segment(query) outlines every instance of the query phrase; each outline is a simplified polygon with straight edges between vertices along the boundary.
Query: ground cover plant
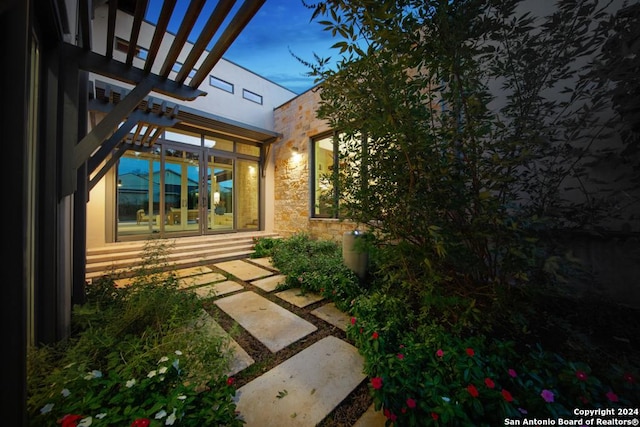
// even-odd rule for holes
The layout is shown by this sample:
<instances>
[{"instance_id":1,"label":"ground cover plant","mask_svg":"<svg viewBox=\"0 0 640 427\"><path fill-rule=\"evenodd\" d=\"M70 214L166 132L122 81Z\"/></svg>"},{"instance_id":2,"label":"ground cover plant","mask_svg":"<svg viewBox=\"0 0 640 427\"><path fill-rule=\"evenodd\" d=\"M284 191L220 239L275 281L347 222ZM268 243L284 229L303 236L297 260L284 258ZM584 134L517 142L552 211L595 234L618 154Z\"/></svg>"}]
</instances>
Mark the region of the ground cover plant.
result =
<instances>
[{"instance_id":1,"label":"ground cover plant","mask_svg":"<svg viewBox=\"0 0 640 427\"><path fill-rule=\"evenodd\" d=\"M200 322L203 313L202 302L192 293L179 290L176 277L166 268L164 244L152 240L145 249L143 262L128 286L118 287L114 281L115 275L106 276L87 286L86 304L74 307L72 318L72 335L66 342L30 349L28 357L28 394L29 424L35 426L150 426L173 425L193 426L212 425L238 426L243 424L235 412L233 379L224 375L230 359L226 338L209 334Z\"/></svg>"}]
</instances>

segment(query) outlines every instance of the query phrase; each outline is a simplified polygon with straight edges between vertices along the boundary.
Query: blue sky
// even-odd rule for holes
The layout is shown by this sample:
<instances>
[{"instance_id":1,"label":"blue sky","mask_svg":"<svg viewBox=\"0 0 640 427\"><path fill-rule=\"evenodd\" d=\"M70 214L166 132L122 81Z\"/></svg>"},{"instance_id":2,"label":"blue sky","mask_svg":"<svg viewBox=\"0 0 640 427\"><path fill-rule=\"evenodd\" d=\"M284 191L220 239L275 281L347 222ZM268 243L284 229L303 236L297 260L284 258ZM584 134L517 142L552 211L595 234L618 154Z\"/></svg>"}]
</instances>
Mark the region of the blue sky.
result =
<instances>
[{"instance_id":1,"label":"blue sky","mask_svg":"<svg viewBox=\"0 0 640 427\"><path fill-rule=\"evenodd\" d=\"M313 78L306 76L308 69L292 56L290 52L311 63L314 57L314 52L323 57L332 55L330 47L336 41L331 38L331 34L322 30L322 26L315 21L310 21L313 10L306 8L300 0L266 0L262 7L224 54L224 58L252 71L297 93L302 93L314 85ZM169 25L169 31L176 33L178 18L183 16L186 9L184 3L179 0ZM157 20L162 0L150 0L147 18L151 21ZM198 20L190 38L193 42L206 21L206 17ZM209 15L217 3L217 0L207 0L201 15ZM228 17L229 21L243 2L238 0ZM222 29L214 37L214 42L222 31ZM308 0L309 4L315 0Z\"/></svg>"}]
</instances>

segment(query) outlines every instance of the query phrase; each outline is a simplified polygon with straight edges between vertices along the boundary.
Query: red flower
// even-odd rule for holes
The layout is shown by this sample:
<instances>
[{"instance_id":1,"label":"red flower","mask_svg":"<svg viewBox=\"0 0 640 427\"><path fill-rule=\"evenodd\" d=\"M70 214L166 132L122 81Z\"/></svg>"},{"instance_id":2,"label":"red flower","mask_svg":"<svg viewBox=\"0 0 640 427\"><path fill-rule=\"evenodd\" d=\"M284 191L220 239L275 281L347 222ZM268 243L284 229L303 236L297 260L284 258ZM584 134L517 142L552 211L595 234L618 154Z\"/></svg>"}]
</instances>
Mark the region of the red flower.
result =
<instances>
[{"instance_id":1,"label":"red flower","mask_svg":"<svg viewBox=\"0 0 640 427\"><path fill-rule=\"evenodd\" d=\"M504 388L501 392L502 395L504 399L508 402L512 402L513 400L513 398L510 392L505 389Z\"/></svg>"},{"instance_id":2,"label":"red flower","mask_svg":"<svg viewBox=\"0 0 640 427\"><path fill-rule=\"evenodd\" d=\"M362 334L363 333L363 329L362 326L359 330L359 333Z\"/></svg>"},{"instance_id":3,"label":"red flower","mask_svg":"<svg viewBox=\"0 0 640 427\"><path fill-rule=\"evenodd\" d=\"M385 407L384 412L385 417L386 417L392 421L396 421L397 420L397 416L391 412L387 409Z\"/></svg>"},{"instance_id":4,"label":"red flower","mask_svg":"<svg viewBox=\"0 0 640 427\"><path fill-rule=\"evenodd\" d=\"M508 371L509 376L511 376L513 378L517 377L517 374L515 370L510 368Z\"/></svg>"},{"instance_id":5,"label":"red flower","mask_svg":"<svg viewBox=\"0 0 640 427\"><path fill-rule=\"evenodd\" d=\"M401 360L405 359L404 358L404 355L402 353L398 353L400 354L397 354L397 358Z\"/></svg>"},{"instance_id":6,"label":"red flower","mask_svg":"<svg viewBox=\"0 0 640 427\"><path fill-rule=\"evenodd\" d=\"M475 353L473 349L472 348L468 348L465 350L468 356L473 357Z\"/></svg>"},{"instance_id":7,"label":"red flower","mask_svg":"<svg viewBox=\"0 0 640 427\"><path fill-rule=\"evenodd\" d=\"M403 414L406 414L407 410L406 406L405 408L404 406L401 410L402 415Z\"/></svg>"},{"instance_id":8,"label":"red flower","mask_svg":"<svg viewBox=\"0 0 640 427\"><path fill-rule=\"evenodd\" d=\"M148 427L150 424L150 420L145 418L141 418L133 421L133 422L131 425L131 427Z\"/></svg>"},{"instance_id":9,"label":"red flower","mask_svg":"<svg viewBox=\"0 0 640 427\"><path fill-rule=\"evenodd\" d=\"M379 389L382 387L383 381L381 377L373 377L371 380L371 384L374 389Z\"/></svg>"},{"instance_id":10,"label":"red flower","mask_svg":"<svg viewBox=\"0 0 640 427\"><path fill-rule=\"evenodd\" d=\"M606 397L612 402L618 402L618 396L612 391L610 391L606 393Z\"/></svg>"},{"instance_id":11,"label":"red flower","mask_svg":"<svg viewBox=\"0 0 640 427\"><path fill-rule=\"evenodd\" d=\"M227 385L231 386L232 385L235 383L235 378L231 377L228 377L226 381Z\"/></svg>"},{"instance_id":12,"label":"red flower","mask_svg":"<svg viewBox=\"0 0 640 427\"><path fill-rule=\"evenodd\" d=\"M355 325L356 321L356 318L355 317L351 317L351 324L354 325Z\"/></svg>"},{"instance_id":13,"label":"red flower","mask_svg":"<svg viewBox=\"0 0 640 427\"><path fill-rule=\"evenodd\" d=\"M584 404L588 404L589 401L588 400L585 396L580 396L579 398L582 403Z\"/></svg>"},{"instance_id":14,"label":"red flower","mask_svg":"<svg viewBox=\"0 0 640 427\"><path fill-rule=\"evenodd\" d=\"M442 349L438 349L436 352L436 356L441 358L442 356L443 358L444 353Z\"/></svg>"},{"instance_id":15,"label":"red flower","mask_svg":"<svg viewBox=\"0 0 640 427\"><path fill-rule=\"evenodd\" d=\"M435 413L436 412L431 412L431 416L434 421L437 421L439 418L439 414Z\"/></svg>"},{"instance_id":16,"label":"red flower","mask_svg":"<svg viewBox=\"0 0 640 427\"><path fill-rule=\"evenodd\" d=\"M372 334L372 339L378 339L379 335L375 330Z\"/></svg>"},{"instance_id":17,"label":"red flower","mask_svg":"<svg viewBox=\"0 0 640 427\"><path fill-rule=\"evenodd\" d=\"M489 388L492 389L496 386L495 385L494 381L489 378L485 378L484 383L485 381L485 385Z\"/></svg>"},{"instance_id":18,"label":"red flower","mask_svg":"<svg viewBox=\"0 0 640 427\"><path fill-rule=\"evenodd\" d=\"M581 381L586 381L588 377L586 373L583 371L580 370L576 371L576 377Z\"/></svg>"},{"instance_id":19,"label":"red flower","mask_svg":"<svg viewBox=\"0 0 640 427\"><path fill-rule=\"evenodd\" d=\"M415 400L411 398L407 398L406 403L409 408L415 408L416 406L416 402Z\"/></svg>"},{"instance_id":20,"label":"red flower","mask_svg":"<svg viewBox=\"0 0 640 427\"><path fill-rule=\"evenodd\" d=\"M471 384L467 386L467 390L471 396L475 398L479 396L479 393L477 389L474 385Z\"/></svg>"},{"instance_id":21,"label":"red flower","mask_svg":"<svg viewBox=\"0 0 640 427\"><path fill-rule=\"evenodd\" d=\"M67 414L56 422L62 425L62 427L76 427L79 420L83 418L81 415L73 414Z\"/></svg>"},{"instance_id":22,"label":"red flower","mask_svg":"<svg viewBox=\"0 0 640 427\"><path fill-rule=\"evenodd\" d=\"M623 377L624 381L629 383L631 384L635 382L635 378L633 377L631 373L628 372L623 375Z\"/></svg>"}]
</instances>

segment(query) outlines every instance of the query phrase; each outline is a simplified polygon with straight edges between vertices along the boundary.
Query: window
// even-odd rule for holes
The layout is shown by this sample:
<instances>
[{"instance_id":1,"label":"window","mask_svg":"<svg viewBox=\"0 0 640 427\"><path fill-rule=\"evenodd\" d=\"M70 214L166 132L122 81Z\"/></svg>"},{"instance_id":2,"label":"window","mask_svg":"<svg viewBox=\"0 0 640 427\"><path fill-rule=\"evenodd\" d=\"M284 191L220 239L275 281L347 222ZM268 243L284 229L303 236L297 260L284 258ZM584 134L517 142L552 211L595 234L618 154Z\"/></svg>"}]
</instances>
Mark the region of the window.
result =
<instances>
[{"instance_id":1,"label":"window","mask_svg":"<svg viewBox=\"0 0 640 427\"><path fill-rule=\"evenodd\" d=\"M233 84L226 81L218 78L214 76L209 76L209 84L212 86L230 93L234 93L234 86Z\"/></svg>"},{"instance_id":2,"label":"window","mask_svg":"<svg viewBox=\"0 0 640 427\"><path fill-rule=\"evenodd\" d=\"M337 185L335 185L337 180L337 171L334 166L338 164L338 152L335 141L334 134L321 136L312 140L312 198L313 202L312 217L326 218L337 217Z\"/></svg>"},{"instance_id":3,"label":"window","mask_svg":"<svg viewBox=\"0 0 640 427\"><path fill-rule=\"evenodd\" d=\"M129 45L129 41L120 38L116 38L116 42L115 47L116 50L124 53L128 53ZM145 61L148 55L148 50L137 45L135 52L135 56Z\"/></svg>"},{"instance_id":4,"label":"window","mask_svg":"<svg viewBox=\"0 0 640 427\"><path fill-rule=\"evenodd\" d=\"M253 92L243 89L243 98L256 103L261 104L263 103L263 99L262 96Z\"/></svg>"}]
</instances>

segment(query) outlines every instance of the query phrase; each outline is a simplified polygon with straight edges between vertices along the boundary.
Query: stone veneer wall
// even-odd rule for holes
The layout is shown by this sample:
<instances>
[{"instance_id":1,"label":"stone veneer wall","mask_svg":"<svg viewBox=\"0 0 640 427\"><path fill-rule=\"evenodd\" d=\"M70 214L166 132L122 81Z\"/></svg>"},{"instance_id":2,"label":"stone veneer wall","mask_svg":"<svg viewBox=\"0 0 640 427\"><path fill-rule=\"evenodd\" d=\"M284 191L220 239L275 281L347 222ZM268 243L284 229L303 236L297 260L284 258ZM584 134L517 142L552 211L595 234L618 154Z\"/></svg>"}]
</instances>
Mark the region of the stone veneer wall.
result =
<instances>
[{"instance_id":1,"label":"stone veneer wall","mask_svg":"<svg viewBox=\"0 0 640 427\"><path fill-rule=\"evenodd\" d=\"M357 228L355 223L333 219L311 218L310 171L310 162L311 138L325 133L331 130L327 122L317 119L315 112L320 100L318 88L316 87L302 94L279 107L274 111L275 131L282 135L273 145L271 154L274 165L274 231L285 237L300 232L306 232L316 238L341 242L343 233ZM297 155L293 152L294 147L298 149Z\"/></svg>"}]
</instances>

